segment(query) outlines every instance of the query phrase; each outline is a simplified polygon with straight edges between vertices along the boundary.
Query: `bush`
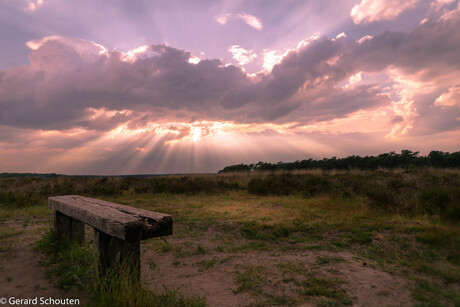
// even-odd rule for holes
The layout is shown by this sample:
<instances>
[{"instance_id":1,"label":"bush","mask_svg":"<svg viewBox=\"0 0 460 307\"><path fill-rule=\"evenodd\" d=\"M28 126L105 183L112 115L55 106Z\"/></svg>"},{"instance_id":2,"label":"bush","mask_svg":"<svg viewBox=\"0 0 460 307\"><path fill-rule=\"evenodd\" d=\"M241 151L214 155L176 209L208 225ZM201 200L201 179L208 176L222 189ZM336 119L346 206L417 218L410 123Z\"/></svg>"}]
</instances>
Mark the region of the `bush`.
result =
<instances>
[{"instance_id":1,"label":"bush","mask_svg":"<svg viewBox=\"0 0 460 307\"><path fill-rule=\"evenodd\" d=\"M328 180L330 179L325 176L327 175L313 175L309 176L305 179L303 193L305 197L312 197L324 194L331 192L332 186L331 182Z\"/></svg>"},{"instance_id":2,"label":"bush","mask_svg":"<svg viewBox=\"0 0 460 307\"><path fill-rule=\"evenodd\" d=\"M452 203L446 207L446 209L442 212L441 216L443 219L448 221L457 223L460 222L460 202L455 202L457 203Z\"/></svg>"},{"instance_id":3,"label":"bush","mask_svg":"<svg viewBox=\"0 0 460 307\"><path fill-rule=\"evenodd\" d=\"M460 187L457 187L450 190L450 197L451 201L441 213L441 218L448 221L456 223L460 223Z\"/></svg>"},{"instance_id":4,"label":"bush","mask_svg":"<svg viewBox=\"0 0 460 307\"><path fill-rule=\"evenodd\" d=\"M293 175L289 173L277 175L270 175L264 178L254 178L250 180L247 186L248 192L252 194L263 195L288 195L302 191L302 177L298 175Z\"/></svg>"},{"instance_id":5,"label":"bush","mask_svg":"<svg viewBox=\"0 0 460 307\"><path fill-rule=\"evenodd\" d=\"M395 192L391 189L385 189L380 187L368 188L367 195L370 201L369 204L372 209L375 209L390 212L397 212L400 205L395 194Z\"/></svg>"},{"instance_id":6,"label":"bush","mask_svg":"<svg viewBox=\"0 0 460 307\"><path fill-rule=\"evenodd\" d=\"M37 192L33 191L20 191L16 192L8 191L0 192L0 207L7 208L15 208L31 206L42 205L46 205L46 198L41 195Z\"/></svg>"},{"instance_id":7,"label":"bush","mask_svg":"<svg viewBox=\"0 0 460 307\"><path fill-rule=\"evenodd\" d=\"M267 182L267 181L260 178L255 178L250 180L247 186L247 191L252 194L261 195L267 195L271 192L271 188Z\"/></svg>"},{"instance_id":8,"label":"bush","mask_svg":"<svg viewBox=\"0 0 460 307\"><path fill-rule=\"evenodd\" d=\"M415 196L415 187L399 179L393 178L385 181L370 183L366 189L366 195L369 199L369 204L370 208L379 211L390 213L411 214L414 212L415 204L414 200Z\"/></svg>"},{"instance_id":9,"label":"bush","mask_svg":"<svg viewBox=\"0 0 460 307\"><path fill-rule=\"evenodd\" d=\"M193 195L201 193L217 193L240 189L238 183L221 180L217 180L213 177L201 177L183 176L181 177L156 177L140 179L136 182L134 189L135 193L160 193L183 194Z\"/></svg>"},{"instance_id":10,"label":"bush","mask_svg":"<svg viewBox=\"0 0 460 307\"><path fill-rule=\"evenodd\" d=\"M425 189L418 194L418 199L420 208L423 213L434 214L439 214L443 213L451 201L451 197L445 187L439 186L434 186Z\"/></svg>"}]
</instances>

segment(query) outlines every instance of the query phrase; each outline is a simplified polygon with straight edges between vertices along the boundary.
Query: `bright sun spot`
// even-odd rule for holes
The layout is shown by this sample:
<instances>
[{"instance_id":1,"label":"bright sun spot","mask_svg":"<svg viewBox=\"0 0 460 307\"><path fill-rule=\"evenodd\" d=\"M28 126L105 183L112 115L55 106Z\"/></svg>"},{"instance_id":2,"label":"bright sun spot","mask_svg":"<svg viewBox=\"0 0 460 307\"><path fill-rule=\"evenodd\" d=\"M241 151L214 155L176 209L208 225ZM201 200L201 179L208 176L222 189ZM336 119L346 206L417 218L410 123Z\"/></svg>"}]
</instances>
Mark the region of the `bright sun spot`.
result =
<instances>
[{"instance_id":1,"label":"bright sun spot","mask_svg":"<svg viewBox=\"0 0 460 307\"><path fill-rule=\"evenodd\" d=\"M128 62L132 63L136 61L139 55L140 55L147 52L149 50L149 46L148 45L144 45L128 51L124 53L123 54L122 61L124 62Z\"/></svg>"},{"instance_id":2,"label":"bright sun spot","mask_svg":"<svg viewBox=\"0 0 460 307\"><path fill-rule=\"evenodd\" d=\"M191 127L190 135L193 141L195 141L195 142L199 140L201 136L201 127Z\"/></svg>"}]
</instances>

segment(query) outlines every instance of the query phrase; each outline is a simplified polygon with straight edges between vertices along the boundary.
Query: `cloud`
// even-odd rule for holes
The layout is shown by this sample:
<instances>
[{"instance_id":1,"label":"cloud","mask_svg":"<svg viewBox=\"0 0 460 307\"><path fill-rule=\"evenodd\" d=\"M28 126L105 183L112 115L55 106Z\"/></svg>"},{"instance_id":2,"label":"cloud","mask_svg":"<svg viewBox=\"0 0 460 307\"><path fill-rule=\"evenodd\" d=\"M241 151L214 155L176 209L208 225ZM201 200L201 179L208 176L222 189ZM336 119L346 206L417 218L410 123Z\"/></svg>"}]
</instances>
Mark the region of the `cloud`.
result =
<instances>
[{"instance_id":1,"label":"cloud","mask_svg":"<svg viewBox=\"0 0 460 307\"><path fill-rule=\"evenodd\" d=\"M271 71L274 65L279 64L282 60L286 53L278 51L279 50L271 50L265 49L263 52L263 67L262 65L263 70L267 73Z\"/></svg>"},{"instance_id":2,"label":"cloud","mask_svg":"<svg viewBox=\"0 0 460 307\"><path fill-rule=\"evenodd\" d=\"M253 61L257 56L252 50L247 50L243 48L238 45L232 45L228 50L232 55L233 59L237 61L241 66L243 66Z\"/></svg>"},{"instance_id":3,"label":"cloud","mask_svg":"<svg viewBox=\"0 0 460 307\"><path fill-rule=\"evenodd\" d=\"M366 23L375 22L373 21L389 20L393 19L406 10L414 7L421 0L362 0L360 4L355 5L352 9L350 14L355 24Z\"/></svg>"},{"instance_id":4,"label":"cloud","mask_svg":"<svg viewBox=\"0 0 460 307\"><path fill-rule=\"evenodd\" d=\"M41 7L44 3L44 1L42 0L27 0L27 7L24 9L27 11L32 12L36 10Z\"/></svg>"},{"instance_id":5,"label":"cloud","mask_svg":"<svg viewBox=\"0 0 460 307\"><path fill-rule=\"evenodd\" d=\"M367 35L363 37L358 40L358 44L359 42L360 44L364 42L373 38L373 36Z\"/></svg>"},{"instance_id":6,"label":"cloud","mask_svg":"<svg viewBox=\"0 0 460 307\"><path fill-rule=\"evenodd\" d=\"M228 13L227 14L219 15L215 17L215 20L219 23L223 25L227 23L228 19L232 17L232 14Z\"/></svg>"},{"instance_id":7,"label":"cloud","mask_svg":"<svg viewBox=\"0 0 460 307\"><path fill-rule=\"evenodd\" d=\"M139 130L155 122L231 121L237 123L281 123L295 122L306 125L350 117L358 112L385 108L390 131L392 118L397 118L392 135L398 135L417 130L422 123L433 121L432 133L438 129L453 129L459 115L452 110L448 112L442 109L452 108L457 100L460 75L460 59L457 51L460 47L460 14L452 10L447 18L429 19L411 32L386 32L358 41L348 38L332 39L319 35L301 41L297 47L283 52L274 50L264 52L265 69L253 77L246 73L242 67L226 65L219 59L202 59L196 62L191 52L162 44L143 46L129 51L109 50L94 42L55 36L29 42L31 64L0 71L0 124L4 126L45 131L80 129L91 131L107 132L122 126L132 130ZM255 58L254 53L235 45L229 50L242 66ZM443 117L450 125L434 125ZM382 73L386 78L372 77ZM429 117L428 110L434 115Z\"/></svg>"},{"instance_id":8,"label":"cloud","mask_svg":"<svg viewBox=\"0 0 460 307\"><path fill-rule=\"evenodd\" d=\"M239 19L243 20L246 24L255 29L259 31L263 29L263 25L261 21L256 17L250 14L244 13L236 13L238 14L226 13L228 14L219 15L215 17L215 20L219 23L223 25L226 24L229 19Z\"/></svg>"},{"instance_id":9,"label":"cloud","mask_svg":"<svg viewBox=\"0 0 460 307\"><path fill-rule=\"evenodd\" d=\"M439 96L435 101L434 105L437 106L443 107L456 106L460 108L460 85L455 85L457 86L450 87L448 91Z\"/></svg>"},{"instance_id":10,"label":"cloud","mask_svg":"<svg viewBox=\"0 0 460 307\"><path fill-rule=\"evenodd\" d=\"M435 0L430 4L431 8L432 8L436 11L441 9L447 5L449 5L455 2L457 0Z\"/></svg>"},{"instance_id":11,"label":"cloud","mask_svg":"<svg viewBox=\"0 0 460 307\"><path fill-rule=\"evenodd\" d=\"M263 25L261 21L256 17L252 15L244 13L239 13L241 14L236 14L235 17L241 19L248 25L254 28L254 29L261 30L263 29Z\"/></svg>"},{"instance_id":12,"label":"cloud","mask_svg":"<svg viewBox=\"0 0 460 307\"><path fill-rule=\"evenodd\" d=\"M358 67L365 71L380 71L390 66L399 68L402 73L413 75L418 74L418 78L427 80L442 76L449 72L455 72L460 67L459 56L453 51L460 47L460 34L455 29L460 26L460 12L452 11L452 18L446 19L430 19L416 27L411 33L385 31L371 39L364 40L358 45L352 43L353 47L348 50L340 60L340 66Z\"/></svg>"},{"instance_id":13,"label":"cloud","mask_svg":"<svg viewBox=\"0 0 460 307\"><path fill-rule=\"evenodd\" d=\"M391 122L394 124L404 121L404 118L401 116L398 115L394 116L391 118Z\"/></svg>"}]
</instances>

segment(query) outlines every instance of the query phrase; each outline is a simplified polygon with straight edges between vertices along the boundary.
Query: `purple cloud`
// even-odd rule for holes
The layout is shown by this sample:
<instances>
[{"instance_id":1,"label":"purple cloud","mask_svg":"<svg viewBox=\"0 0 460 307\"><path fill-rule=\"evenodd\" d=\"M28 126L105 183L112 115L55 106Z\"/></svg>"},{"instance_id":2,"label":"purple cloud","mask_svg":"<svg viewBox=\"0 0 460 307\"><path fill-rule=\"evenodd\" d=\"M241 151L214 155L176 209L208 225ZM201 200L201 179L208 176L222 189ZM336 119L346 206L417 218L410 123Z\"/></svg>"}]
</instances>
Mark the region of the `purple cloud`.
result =
<instances>
[{"instance_id":1,"label":"purple cloud","mask_svg":"<svg viewBox=\"0 0 460 307\"><path fill-rule=\"evenodd\" d=\"M456 51L460 49L459 18L458 9L439 19L431 19L421 24L410 33L398 32L385 32L361 42L343 37L332 39L321 36L303 41L298 48L287 53L285 57L268 72L250 75L237 66L229 65L218 59L205 59L198 62L191 61L193 55L188 51L161 44L142 47L131 52L110 51L95 42L58 37L52 37L28 43L33 50L30 56L30 64L0 72L0 123L7 126L51 130L62 130L81 127L86 129L108 131L124 123L134 127L140 122L163 120L229 120L242 123L271 121L282 122L298 121L304 124L346 117L354 112L389 105L391 101L382 84L358 85L346 88L339 85L358 72L379 72L394 68L418 82L442 83L448 89L454 87L460 70L460 58ZM450 115L440 111L440 98L436 97L431 103L444 116ZM451 112L451 129L457 122L455 112ZM104 110L112 113L94 116L94 110ZM445 75L455 76L448 82L440 78ZM451 102L458 95L452 94Z\"/></svg>"}]
</instances>

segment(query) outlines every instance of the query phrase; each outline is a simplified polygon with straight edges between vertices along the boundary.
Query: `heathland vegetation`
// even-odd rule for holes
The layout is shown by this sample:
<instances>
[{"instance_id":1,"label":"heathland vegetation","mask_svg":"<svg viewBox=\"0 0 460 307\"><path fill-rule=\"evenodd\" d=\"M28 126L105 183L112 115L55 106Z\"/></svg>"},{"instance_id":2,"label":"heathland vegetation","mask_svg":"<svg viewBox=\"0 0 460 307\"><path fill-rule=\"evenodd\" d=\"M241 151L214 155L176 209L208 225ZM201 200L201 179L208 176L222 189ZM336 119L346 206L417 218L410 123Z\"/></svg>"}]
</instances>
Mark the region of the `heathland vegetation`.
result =
<instances>
[{"instance_id":1,"label":"heathland vegetation","mask_svg":"<svg viewBox=\"0 0 460 307\"><path fill-rule=\"evenodd\" d=\"M45 231L37 246L47 257L48 271L56 276L58 285L86 298L88 305L187 306L219 305L224 301L253 306L298 306L306 303L320 306L361 305L380 303L384 305L460 306L460 169L424 167L411 163L402 168L367 170L286 170L224 173L213 175L163 176L137 178L127 177L73 177L69 176L0 178L0 229L1 257L11 251L26 230L4 225L13 219L18 226L36 222L52 226L52 211L46 207L47 197L66 194L79 194L173 215L175 235L143 242L143 283L141 288L129 285L130 276L118 276L102 281L94 274L96 257L90 245L78 246L55 242L51 231ZM214 286L209 292L199 286L203 284ZM364 286L366 291L356 291Z\"/></svg>"}]
</instances>

